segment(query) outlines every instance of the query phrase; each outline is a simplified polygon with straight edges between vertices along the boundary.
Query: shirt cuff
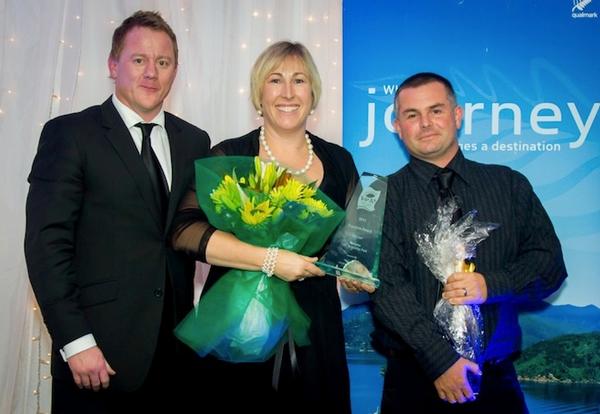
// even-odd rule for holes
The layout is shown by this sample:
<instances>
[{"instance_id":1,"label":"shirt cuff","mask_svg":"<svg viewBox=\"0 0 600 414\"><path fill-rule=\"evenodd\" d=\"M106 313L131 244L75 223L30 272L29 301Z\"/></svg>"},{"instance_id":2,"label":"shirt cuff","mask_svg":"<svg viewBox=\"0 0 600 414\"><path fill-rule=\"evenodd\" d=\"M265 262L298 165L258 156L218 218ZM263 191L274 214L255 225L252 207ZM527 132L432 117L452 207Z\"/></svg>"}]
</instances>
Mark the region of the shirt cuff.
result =
<instances>
[{"instance_id":1,"label":"shirt cuff","mask_svg":"<svg viewBox=\"0 0 600 414\"><path fill-rule=\"evenodd\" d=\"M68 343L61 349L59 351L64 361L67 362L68 358L69 358L81 352L91 348L97 345L94 336L90 333Z\"/></svg>"}]
</instances>

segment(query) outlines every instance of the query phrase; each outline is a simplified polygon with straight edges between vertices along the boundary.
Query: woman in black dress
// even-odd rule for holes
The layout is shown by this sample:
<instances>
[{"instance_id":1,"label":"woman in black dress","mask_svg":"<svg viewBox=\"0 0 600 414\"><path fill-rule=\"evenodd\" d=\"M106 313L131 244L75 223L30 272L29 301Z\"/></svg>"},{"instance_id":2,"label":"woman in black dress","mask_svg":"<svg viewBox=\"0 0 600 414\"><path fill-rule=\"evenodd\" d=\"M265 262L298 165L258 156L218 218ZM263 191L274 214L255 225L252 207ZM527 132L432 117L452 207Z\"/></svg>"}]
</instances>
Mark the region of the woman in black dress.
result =
<instances>
[{"instance_id":1,"label":"woman in black dress","mask_svg":"<svg viewBox=\"0 0 600 414\"><path fill-rule=\"evenodd\" d=\"M273 275L289 282L298 303L311 320L309 335L311 344L304 347L285 347L280 363L275 356L265 363L246 363L232 364L207 357L202 360L199 374L203 379L203 390L199 390L202 399L208 398L224 412L235 412L242 406L246 412L350 413L349 380L346 360L340 303L334 277L326 277L314 263L316 259L280 249ZM279 42L267 48L258 58L251 72L251 91L253 104L264 121L263 126L241 137L223 141L212 149L212 155L228 155L257 156L266 161L272 161L287 168L293 175L307 182L316 182L318 187L342 208L346 205L358 180L356 168L349 152L306 131L306 121L318 103L321 90L321 81L313 60L307 49L299 43ZM194 193L190 192L183 202L174 224L173 243L176 249L185 251L212 265L204 290L208 290L229 268L260 270L268 249L241 242L232 235L211 228L199 209Z\"/></svg>"}]
</instances>

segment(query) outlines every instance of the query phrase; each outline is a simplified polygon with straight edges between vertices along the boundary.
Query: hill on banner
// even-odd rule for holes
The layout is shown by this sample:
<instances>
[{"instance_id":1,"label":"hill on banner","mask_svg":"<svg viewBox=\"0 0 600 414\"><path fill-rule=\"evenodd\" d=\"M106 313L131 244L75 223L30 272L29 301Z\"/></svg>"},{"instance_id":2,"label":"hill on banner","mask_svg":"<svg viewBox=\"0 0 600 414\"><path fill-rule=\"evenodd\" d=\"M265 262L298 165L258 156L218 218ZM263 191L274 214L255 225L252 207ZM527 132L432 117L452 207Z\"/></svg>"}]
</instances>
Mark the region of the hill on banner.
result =
<instances>
[{"instance_id":1,"label":"hill on banner","mask_svg":"<svg viewBox=\"0 0 600 414\"><path fill-rule=\"evenodd\" d=\"M569 334L579 334L595 332L600 332L600 308L592 305L581 307L570 305L546 305L535 310L522 311L519 318L523 333L523 346L524 350L539 342ZM368 303L350 306L343 312L344 329L346 340L346 349L348 353L374 352L370 344L370 334L373 330L372 317Z\"/></svg>"},{"instance_id":2,"label":"hill on banner","mask_svg":"<svg viewBox=\"0 0 600 414\"><path fill-rule=\"evenodd\" d=\"M592 305L581 307L570 305L560 305L556 306L550 305L542 309L522 312L519 317L519 321L523 332L523 337L522 348L525 349L536 343L563 335L570 334L577 334L593 332L600 332L600 308Z\"/></svg>"},{"instance_id":3,"label":"hill on banner","mask_svg":"<svg viewBox=\"0 0 600 414\"><path fill-rule=\"evenodd\" d=\"M563 335L552 339L542 341L533 345L525 350L515 364L520 380L543 382L583 383L600 384L600 355L597 351L600 347L600 331L591 333Z\"/></svg>"}]
</instances>

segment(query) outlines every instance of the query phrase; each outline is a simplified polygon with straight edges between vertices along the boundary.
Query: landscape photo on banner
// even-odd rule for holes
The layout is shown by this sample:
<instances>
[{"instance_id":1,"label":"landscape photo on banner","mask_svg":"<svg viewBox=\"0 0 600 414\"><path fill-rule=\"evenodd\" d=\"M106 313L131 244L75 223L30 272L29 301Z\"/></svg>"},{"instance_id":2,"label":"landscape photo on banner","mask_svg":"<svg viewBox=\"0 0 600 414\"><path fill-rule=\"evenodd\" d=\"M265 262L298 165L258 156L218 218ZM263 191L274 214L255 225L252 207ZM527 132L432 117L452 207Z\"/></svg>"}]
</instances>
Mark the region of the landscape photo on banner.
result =
<instances>
[{"instance_id":1,"label":"landscape photo on banner","mask_svg":"<svg viewBox=\"0 0 600 414\"><path fill-rule=\"evenodd\" d=\"M519 315L523 333L523 353L516 366L531 413L596 412L600 409L600 211L600 84L600 62L596 57L600 55L600 1L553 0L546 2L518 2L503 0L491 3L464 0L449 2L427 0L415 2L343 0L343 51L344 61L343 144L353 155L359 170L384 175L391 174L406 164L408 157L398 137L393 131L393 96L400 82L414 73L427 71L441 74L452 82L465 115L458 141L466 158L481 162L506 165L522 173L529 179L551 218L561 242L569 276L560 290L534 309L526 309ZM353 413L374 413L378 408L386 361L370 347L371 318L367 304L346 307L344 314L352 387Z\"/></svg>"}]
</instances>

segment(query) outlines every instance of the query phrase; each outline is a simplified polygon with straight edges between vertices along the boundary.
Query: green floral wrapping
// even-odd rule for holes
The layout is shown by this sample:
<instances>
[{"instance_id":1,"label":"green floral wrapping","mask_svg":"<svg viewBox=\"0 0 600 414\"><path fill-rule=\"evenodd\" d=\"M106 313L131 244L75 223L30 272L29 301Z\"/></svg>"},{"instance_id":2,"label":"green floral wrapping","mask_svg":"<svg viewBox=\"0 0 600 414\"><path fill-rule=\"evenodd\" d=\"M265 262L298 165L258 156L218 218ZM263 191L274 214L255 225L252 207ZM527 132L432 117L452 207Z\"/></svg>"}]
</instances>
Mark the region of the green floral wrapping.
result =
<instances>
[{"instance_id":1,"label":"green floral wrapping","mask_svg":"<svg viewBox=\"0 0 600 414\"><path fill-rule=\"evenodd\" d=\"M251 157L228 156L199 159L195 163L198 202L211 224L220 230L232 233L240 240L263 247L274 246L306 255L313 255L319 251L343 218L344 212L331 200L312 185L301 184L283 169ZM202 356L209 354L228 362L261 362L271 357L279 344L287 341L289 331L296 345L309 345L308 331L311 321L299 306L288 283L276 277L269 277L262 272L231 269L222 276L201 298L198 304L175 329L175 335Z\"/></svg>"}]
</instances>

